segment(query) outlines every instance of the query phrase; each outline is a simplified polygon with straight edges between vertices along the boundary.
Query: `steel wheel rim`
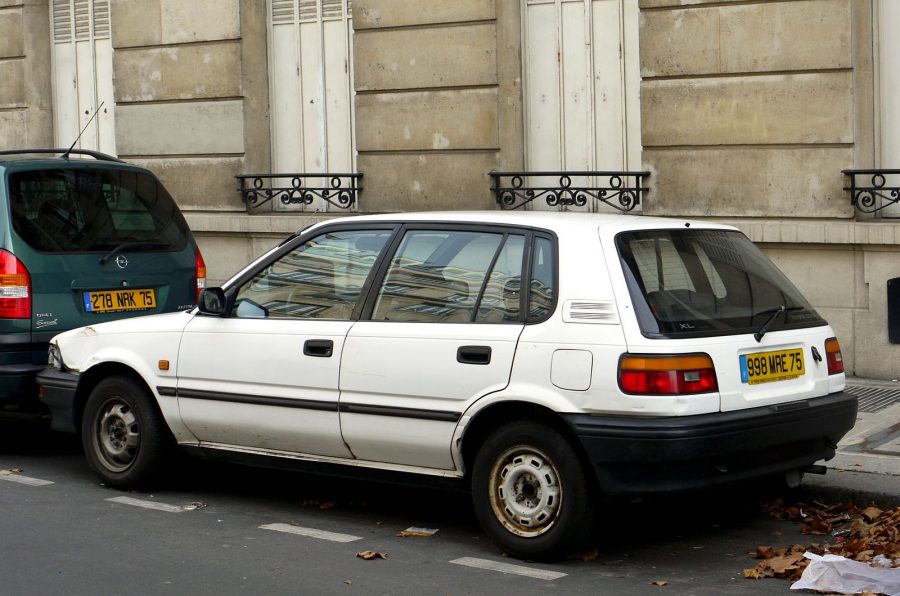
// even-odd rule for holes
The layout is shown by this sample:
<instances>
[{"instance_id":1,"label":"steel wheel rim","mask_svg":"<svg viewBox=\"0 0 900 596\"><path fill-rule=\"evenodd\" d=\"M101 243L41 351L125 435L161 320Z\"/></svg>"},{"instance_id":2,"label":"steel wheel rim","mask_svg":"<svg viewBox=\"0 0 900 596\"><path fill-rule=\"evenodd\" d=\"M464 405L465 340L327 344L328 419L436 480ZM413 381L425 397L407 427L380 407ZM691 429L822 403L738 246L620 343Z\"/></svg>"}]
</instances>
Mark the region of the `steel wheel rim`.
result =
<instances>
[{"instance_id":1,"label":"steel wheel rim","mask_svg":"<svg viewBox=\"0 0 900 596\"><path fill-rule=\"evenodd\" d=\"M137 418L132 407L120 398L112 398L105 402L99 411L96 428L95 450L105 467L114 472L120 472L126 470L136 459L140 445L140 430Z\"/></svg>"},{"instance_id":2,"label":"steel wheel rim","mask_svg":"<svg viewBox=\"0 0 900 596\"><path fill-rule=\"evenodd\" d=\"M489 479L490 502L494 515L506 530L518 536L529 538L542 535L551 529L560 516L563 494L557 469L549 457L539 450L531 446L519 445L506 450L494 461Z\"/></svg>"}]
</instances>

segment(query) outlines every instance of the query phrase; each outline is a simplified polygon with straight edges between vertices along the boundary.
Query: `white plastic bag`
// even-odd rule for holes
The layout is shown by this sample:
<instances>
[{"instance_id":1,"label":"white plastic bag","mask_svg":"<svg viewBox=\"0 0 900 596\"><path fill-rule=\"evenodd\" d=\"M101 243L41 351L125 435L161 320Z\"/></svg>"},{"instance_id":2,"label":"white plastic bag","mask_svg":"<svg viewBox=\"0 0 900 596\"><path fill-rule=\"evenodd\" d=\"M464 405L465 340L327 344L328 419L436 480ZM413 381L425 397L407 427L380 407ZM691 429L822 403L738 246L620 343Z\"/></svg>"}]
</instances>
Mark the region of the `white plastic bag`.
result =
<instances>
[{"instance_id":1,"label":"white plastic bag","mask_svg":"<svg viewBox=\"0 0 900 596\"><path fill-rule=\"evenodd\" d=\"M811 561L804 571L800 579L791 586L792 590L806 589L845 594L855 594L867 592L900 596L900 568L884 568L874 567L862 562L854 561L841 556L827 554L822 556L807 552L803 555Z\"/></svg>"}]
</instances>

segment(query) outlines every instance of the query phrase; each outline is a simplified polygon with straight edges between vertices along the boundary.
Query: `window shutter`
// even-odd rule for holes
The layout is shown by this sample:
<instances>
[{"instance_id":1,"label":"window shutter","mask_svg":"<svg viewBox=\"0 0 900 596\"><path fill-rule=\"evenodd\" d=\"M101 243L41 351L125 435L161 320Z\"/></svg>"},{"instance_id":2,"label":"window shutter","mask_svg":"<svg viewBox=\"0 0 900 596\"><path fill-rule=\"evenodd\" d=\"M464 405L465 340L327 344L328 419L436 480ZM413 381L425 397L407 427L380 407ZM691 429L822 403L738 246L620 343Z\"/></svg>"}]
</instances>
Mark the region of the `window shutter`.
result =
<instances>
[{"instance_id":1,"label":"window shutter","mask_svg":"<svg viewBox=\"0 0 900 596\"><path fill-rule=\"evenodd\" d=\"M343 0L322 0L322 13L323 19L328 19L341 18L343 9Z\"/></svg>"},{"instance_id":2,"label":"window shutter","mask_svg":"<svg viewBox=\"0 0 900 596\"><path fill-rule=\"evenodd\" d=\"M301 23L314 22L318 22L318 13L317 0L300 0L299 7L299 18Z\"/></svg>"},{"instance_id":3,"label":"window shutter","mask_svg":"<svg viewBox=\"0 0 900 596\"><path fill-rule=\"evenodd\" d=\"M90 40L90 0L75 0L74 4L75 22L75 37L76 41Z\"/></svg>"},{"instance_id":4,"label":"window shutter","mask_svg":"<svg viewBox=\"0 0 900 596\"><path fill-rule=\"evenodd\" d=\"M52 5L52 14L53 38L55 43L66 43L72 41L72 20L70 0L53 0Z\"/></svg>"},{"instance_id":5,"label":"window shutter","mask_svg":"<svg viewBox=\"0 0 900 596\"><path fill-rule=\"evenodd\" d=\"M93 15L94 39L106 39L110 37L110 13L109 0L93 0Z\"/></svg>"},{"instance_id":6,"label":"window shutter","mask_svg":"<svg viewBox=\"0 0 900 596\"><path fill-rule=\"evenodd\" d=\"M272 21L274 24L293 23L294 4L294 0L272 0Z\"/></svg>"}]
</instances>

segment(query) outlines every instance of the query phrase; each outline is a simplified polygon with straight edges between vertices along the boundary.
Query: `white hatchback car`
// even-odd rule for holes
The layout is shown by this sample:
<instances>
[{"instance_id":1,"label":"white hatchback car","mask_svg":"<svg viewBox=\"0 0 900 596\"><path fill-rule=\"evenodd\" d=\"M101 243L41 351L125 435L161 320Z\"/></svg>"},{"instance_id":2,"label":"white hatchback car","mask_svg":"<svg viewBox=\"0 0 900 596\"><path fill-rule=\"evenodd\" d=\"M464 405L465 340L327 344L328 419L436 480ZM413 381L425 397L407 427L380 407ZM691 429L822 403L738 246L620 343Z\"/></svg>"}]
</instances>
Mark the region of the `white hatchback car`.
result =
<instances>
[{"instance_id":1,"label":"white hatchback car","mask_svg":"<svg viewBox=\"0 0 900 596\"><path fill-rule=\"evenodd\" d=\"M817 461L833 457L838 440L855 424L856 399L846 392L840 348L833 331L783 274L739 231L723 225L648 217L570 213L461 212L349 217L318 224L286 240L218 288L206 288L195 310L84 327L56 336L50 347L50 366L39 378L55 429L81 433L88 462L105 483L119 488L145 485L162 471L166 449L173 444L232 459L375 469L470 481L474 508L488 535L516 557L554 558L578 547L590 535L597 496L681 490L767 476L789 475L795 481Z\"/></svg>"}]
</instances>

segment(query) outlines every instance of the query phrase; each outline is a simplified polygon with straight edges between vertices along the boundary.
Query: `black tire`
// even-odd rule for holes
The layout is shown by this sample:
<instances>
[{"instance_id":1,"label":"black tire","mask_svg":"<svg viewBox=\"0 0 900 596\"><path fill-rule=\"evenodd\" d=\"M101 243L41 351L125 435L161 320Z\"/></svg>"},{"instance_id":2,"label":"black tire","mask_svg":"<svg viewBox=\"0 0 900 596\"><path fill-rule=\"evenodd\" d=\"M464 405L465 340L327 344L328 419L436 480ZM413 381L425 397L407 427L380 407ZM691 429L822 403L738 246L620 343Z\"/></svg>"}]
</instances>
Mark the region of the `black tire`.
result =
<instances>
[{"instance_id":1,"label":"black tire","mask_svg":"<svg viewBox=\"0 0 900 596\"><path fill-rule=\"evenodd\" d=\"M486 440L477 453L472 473L472 496L475 512L485 532L505 552L517 558L536 560L551 560L558 559L582 547L590 536L593 528L593 511L592 492L581 461L568 439L555 429L535 422L523 420L512 422L500 427Z\"/></svg>"},{"instance_id":2,"label":"black tire","mask_svg":"<svg viewBox=\"0 0 900 596\"><path fill-rule=\"evenodd\" d=\"M128 377L118 376L105 379L98 383L88 398L82 420L82 442L86 458L90 466L106 484L118 488L138 488L148 486L155 478L162 467L171 443L171 435L154 399L144 385Z\"/></svg>"}]
</instances>

